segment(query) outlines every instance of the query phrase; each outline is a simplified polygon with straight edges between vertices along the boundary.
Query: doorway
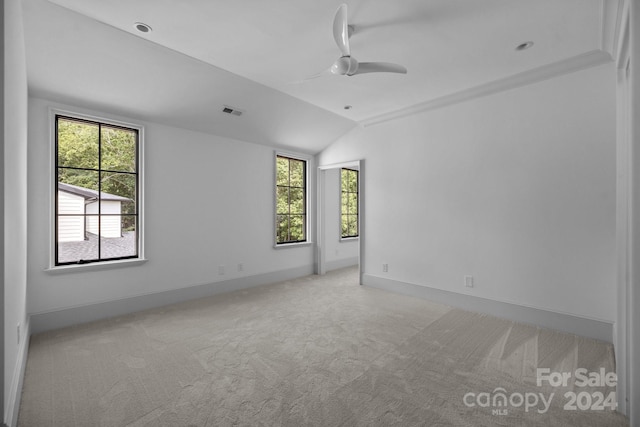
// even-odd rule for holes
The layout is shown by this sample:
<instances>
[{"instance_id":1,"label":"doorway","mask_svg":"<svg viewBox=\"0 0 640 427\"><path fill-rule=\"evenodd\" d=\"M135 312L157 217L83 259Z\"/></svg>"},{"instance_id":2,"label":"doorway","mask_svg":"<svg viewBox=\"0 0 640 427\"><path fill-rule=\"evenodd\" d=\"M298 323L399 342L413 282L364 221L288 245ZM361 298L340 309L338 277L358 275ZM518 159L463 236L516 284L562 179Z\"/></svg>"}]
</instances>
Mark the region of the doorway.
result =
<instances>
[{"instance_id":1,"label":"doorway","mask_svg":"<svg viewBox=\"0 0 640 427\"><path fill-rule=\"evenodd\" d=\"M359 283L362 283L365 218L364 211L364 160L346 162L318 167L318 204L318 216L316 274L323 275L332 270L358 265L359 273Z\"/></svg>"}]
</instances>

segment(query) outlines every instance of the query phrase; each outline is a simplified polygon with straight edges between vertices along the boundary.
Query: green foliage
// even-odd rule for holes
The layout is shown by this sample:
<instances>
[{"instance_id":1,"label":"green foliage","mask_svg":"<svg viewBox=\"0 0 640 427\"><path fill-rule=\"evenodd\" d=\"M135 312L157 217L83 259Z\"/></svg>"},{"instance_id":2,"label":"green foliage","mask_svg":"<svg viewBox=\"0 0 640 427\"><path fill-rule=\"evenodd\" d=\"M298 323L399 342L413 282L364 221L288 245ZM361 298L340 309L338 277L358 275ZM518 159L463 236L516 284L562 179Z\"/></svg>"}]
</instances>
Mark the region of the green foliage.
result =
<instances>
[{"instance_id":1,"label":"green foliage","mask_svg":"<svg viewBox=\"0 0 640 427\"><path fill-rule=\"evenodd\" d=\"M341 219L342 237L358 237L358 219L357 215L343 215Z\"/></svg>"},{"instance_id":2,"label":"green foliage","mask_svg":"<svg viewBox=\"0 0 640 427\"><path fill-rule=\"evenodd\" d=\"M131 130L85 122L59 118L58 123L58 181L98 191L99 182L103 192L121 196L134 200L136 196L136 167L137 133ZM135 213L135 208L132 202L123 205L124 213Z\"/></svg>"},{"instance_id":3,"label":"green foliage","mask_svg":"<svg viewBox=\"0 0 640 427\"><path fill-rule=\"evenodd\" d=\"M347 192L356 193L358 192L358 171L356 170L347 169L343 168L341 171L341 188L343 192Z\"/></svg>"},{"instance_id":4,"label":"green foliage","mask_svg":"<svg viewBox=\"0 0 640 427\"><path fill-rule=\"evenodd\" d=\"M102 192L125 197L132 201L122 203L122 214L123 230L128 231L135 230L136 194L137 131L93 123L60 118L57 121L57 130L58 182L74 185L98 191L100 185Z\"/></svg>"},{"instance_id":5,"label":"green foliage","mask_svg":"<svg viewBox=\"0 0 640 427\"><path fill-rule=\"evenodd\" d=\"M289 186L289 159L284 157L278 156L276 161L277 171L277 186Z\"/></svg>"}]
</instances>

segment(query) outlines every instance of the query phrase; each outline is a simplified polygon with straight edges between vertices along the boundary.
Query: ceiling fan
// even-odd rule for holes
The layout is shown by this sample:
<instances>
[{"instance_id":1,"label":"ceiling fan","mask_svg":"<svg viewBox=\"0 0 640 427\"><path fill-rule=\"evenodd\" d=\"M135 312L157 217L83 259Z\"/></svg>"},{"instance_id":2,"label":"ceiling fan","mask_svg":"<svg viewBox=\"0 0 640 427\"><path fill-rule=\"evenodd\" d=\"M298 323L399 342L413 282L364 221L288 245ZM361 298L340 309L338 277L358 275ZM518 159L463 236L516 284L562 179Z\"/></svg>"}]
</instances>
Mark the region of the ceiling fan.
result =
<instances>
[{"instance_id":1,"label":"ceiling fan","mask_svg":"<svg viewBox=\"0 0 640 427\"><path fill-rule=\"evenodd\" d=\"M365 73L380 72L389 72L406 74L407 70L404 66L396 64L384 62L358 62L351 54L349 43L350 34L354 28L348 25L347 16L347 4L341 4L336 13L333 24L333 35L337 45L343 55L336 60L329 70L333 74L351 76Z\"/></svg>"}]
</instances>

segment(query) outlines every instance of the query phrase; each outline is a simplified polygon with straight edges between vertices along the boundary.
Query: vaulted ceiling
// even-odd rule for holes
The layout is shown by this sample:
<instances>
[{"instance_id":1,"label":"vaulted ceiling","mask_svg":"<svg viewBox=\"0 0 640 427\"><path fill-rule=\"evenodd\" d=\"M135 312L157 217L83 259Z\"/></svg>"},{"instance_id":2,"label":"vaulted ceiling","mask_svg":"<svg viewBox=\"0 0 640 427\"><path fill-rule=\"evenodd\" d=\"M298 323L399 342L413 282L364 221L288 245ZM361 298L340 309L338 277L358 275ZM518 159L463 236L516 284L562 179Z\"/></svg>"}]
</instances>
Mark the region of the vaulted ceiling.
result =
<instances>
[{"instance_id":1,"label":"vaulted ceiling","mask_svg":"<svg viewBox=\"0 0 640 427\"><path fill-rule=\"evenodd\" d=\"M287 0L250 0L221 2L208 0L23 0L29 86L33 95L53 98L77 105L257 143L291 148L315 154L356 125L366 126L413 112L524 84L610 61L616 52L615 42L621 13L619 0L347 0L349 22L353 27L351 54L361 61L382 61L403 64L408 70L408 74L376 73L340 77L326 71L340 55L332 34L333 18L341 1ZM243 111L241 117L222 113L224 105ZM137 21L148 25L153 30L144 34L135 28ZM534 42L532 47L522 50L516 48L525 42Z\"/></svg>"}]
</instances>

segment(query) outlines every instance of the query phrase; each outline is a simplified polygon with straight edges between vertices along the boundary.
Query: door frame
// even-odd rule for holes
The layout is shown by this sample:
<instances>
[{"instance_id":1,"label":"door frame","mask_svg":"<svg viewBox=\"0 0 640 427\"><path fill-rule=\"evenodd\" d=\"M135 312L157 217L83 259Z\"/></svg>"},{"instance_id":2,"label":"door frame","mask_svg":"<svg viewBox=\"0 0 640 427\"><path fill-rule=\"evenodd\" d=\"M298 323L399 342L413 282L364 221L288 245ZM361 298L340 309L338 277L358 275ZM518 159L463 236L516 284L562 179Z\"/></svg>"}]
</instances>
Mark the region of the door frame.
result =
<instances>
[{"instance_id":1,"label":"door frame","mask_svg":"<svg viewBox=\"0 0 640 427\"><path fill-rule=\"evenodd\" d=\"M316 264L315 273L319 275L326 275L326 233L327 227L325 215L326 175L327 170L346 168L356 168L359 170L358 189L358 218L359 222L358 253L359 284L362 284L362 277L364 272L365 228L365 184L364 173L365 163L363 159L326 165L319 165L317 168L317 232L316 255Z\"/></svg>"}]
</instances>

